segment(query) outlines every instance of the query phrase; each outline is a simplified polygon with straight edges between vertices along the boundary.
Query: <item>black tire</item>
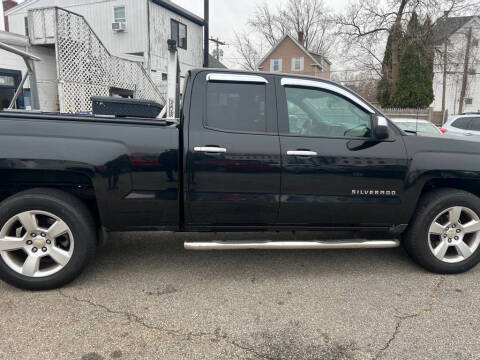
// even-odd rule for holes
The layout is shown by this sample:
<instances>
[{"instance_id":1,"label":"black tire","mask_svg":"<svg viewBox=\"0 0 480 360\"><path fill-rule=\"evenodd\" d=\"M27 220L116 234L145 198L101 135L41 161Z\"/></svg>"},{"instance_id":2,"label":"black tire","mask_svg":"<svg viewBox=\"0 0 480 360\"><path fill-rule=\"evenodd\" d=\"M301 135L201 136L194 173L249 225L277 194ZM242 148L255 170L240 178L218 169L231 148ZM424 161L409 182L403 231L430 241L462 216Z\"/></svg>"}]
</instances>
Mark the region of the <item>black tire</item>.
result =
<instances>
[{"instance_id":1,"label":"black tire","mask_svg":"<svg viewBox=\"0 0 480 360\"><path fill-rule=\"evenodd\" d=\"M83 202L68 193L56 189L38 188L17 193L0 203L0 229L12 217L24 211L40 210L48 212L61 218L68 226L75 240L75 245L70 259L62 269L56 273L45 277L31 277L20 274L9 267L0 256L0 278L6 282L16 287L31 290L46 290L61 287L76 278L86 266L95 256L97 237L95 223L88 209Z\"/></svg>"},{"instance_id":2,"label":"black tire","mask_svg":"<svg viewBox=\"0 0 480 360\"><path fill-rule=\"evenodd\" d=\"M403 236L402 243L406 251L416 263L430 271L441 274L452 274L465 272L475 266L480 260L480 245L471 256L459 262L451 263L439 260L432 252L429 245L429 229L436 216L444 210L454 206L463 206L468 208L480 216L480 199L473 194L465 191L449 188L443 188L430 191L421 198L407 230Z\"/></svg>"}]
</instances>

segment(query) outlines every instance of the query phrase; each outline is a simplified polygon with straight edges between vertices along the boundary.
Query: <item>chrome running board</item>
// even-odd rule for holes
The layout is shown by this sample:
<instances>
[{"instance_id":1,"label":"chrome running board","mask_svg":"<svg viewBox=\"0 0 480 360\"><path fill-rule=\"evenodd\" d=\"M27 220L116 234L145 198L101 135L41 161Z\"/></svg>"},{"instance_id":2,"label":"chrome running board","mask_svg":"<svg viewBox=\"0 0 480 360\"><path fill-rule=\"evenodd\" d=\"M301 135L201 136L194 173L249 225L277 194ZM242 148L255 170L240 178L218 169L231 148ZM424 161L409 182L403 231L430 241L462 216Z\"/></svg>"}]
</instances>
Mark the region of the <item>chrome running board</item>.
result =
<instances>
[{"instance_id":1,"label":"chrome running board","mask_svg":"<svg viewBox=\"0 0 480 360\"><path fill-rule=\"evenodd\" d=\"M265 249L269 250L274 249L349 249L372 248L391 248L398 247L400 244L399 240L373 240L369 241L365 240L359 241L277 241L224 241L202 242L184 242L184 248L188 250L234 250L257 249Z\"/></svg>"}]
</instances>

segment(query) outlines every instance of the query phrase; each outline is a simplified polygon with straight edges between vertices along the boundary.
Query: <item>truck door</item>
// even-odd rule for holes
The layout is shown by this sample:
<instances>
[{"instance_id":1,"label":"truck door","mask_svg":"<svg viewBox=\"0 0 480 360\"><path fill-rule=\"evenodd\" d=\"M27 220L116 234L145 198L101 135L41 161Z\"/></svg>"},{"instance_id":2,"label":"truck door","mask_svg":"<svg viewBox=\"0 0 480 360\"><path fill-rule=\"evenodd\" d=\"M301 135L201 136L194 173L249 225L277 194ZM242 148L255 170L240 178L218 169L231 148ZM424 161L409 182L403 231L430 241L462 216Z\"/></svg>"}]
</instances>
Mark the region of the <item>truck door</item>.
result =
<instances>
[{"instance_id":1,"label":"truck door","mask_svg":"<svg viewBox=\"0 0 480 360\"><path fill-rule=\"evenodd\" d=\"M188 149L186 159L186 198L185 204L186 224L197 226L221 226L266 225L275 223L278 215L280 188L280 147L277 128L277 117L274 78L265 74L265 76L211 72L201 72L196 75L193 86L189 122Z\"/></svg>"},{"instance_id":2,"label":"truck door","mask_svg":"<svg viewBox=\"0 0 480 360\"><path fill-rule=\"evenodd\" d=\"M279 131L281 144L282 170L282 191L278 225L290 224L307 226L311 225L324 226L384 226L398 223L405 178L407 171L406 151L400 135L393 127L389 139L380 141L373 138L371 114L375 113L374 109L362 99L341 86L319 80L304 80L285 77L277 80L277 92L279 100Z\"/></svg>"}]
</instances>

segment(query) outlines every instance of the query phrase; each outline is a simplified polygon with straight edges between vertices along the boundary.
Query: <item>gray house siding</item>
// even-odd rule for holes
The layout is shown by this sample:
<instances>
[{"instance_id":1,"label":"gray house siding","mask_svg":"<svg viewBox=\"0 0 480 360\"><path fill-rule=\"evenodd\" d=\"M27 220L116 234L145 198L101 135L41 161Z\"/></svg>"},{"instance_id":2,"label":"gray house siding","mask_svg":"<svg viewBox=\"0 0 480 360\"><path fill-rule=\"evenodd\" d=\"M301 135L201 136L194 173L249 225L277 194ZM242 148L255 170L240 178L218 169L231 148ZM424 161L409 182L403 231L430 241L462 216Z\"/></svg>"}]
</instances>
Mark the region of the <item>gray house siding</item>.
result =
<instances>
[{"instance_id":1,"label":"gray house siding","mask_svg":"<svg viewBox=\"0 0 480 360\"><path fill-rule=\"evenodd\" d=\"M88 0L35 0L20 6L18 11L14 11L8 15L10 27L10 31L18 34L25 35L25 18L29 9L57 6L79 14L84 16L87 21L110 52L116 55L141 52L145 52L147 45L147 22L145 21L147 14L146 0L112 0L108 1ZM120 32L113 31L111 27L114 20L114 8L120 6L125 6L126 10L126 31Z\"/></svg>"},{"instance_id":2,"label":"gray house siding","mask_svg":"<svg viewBox=\"0 0 480 360\"><path fill-rule=\"evenodd\" d=\"M149 2L150 11L150 52L151 60L150 64L155 82L161 84L162 74L167 74L167 64L168 56L167 41L171 36L171 19L175 20L187 26L187 49L178 48L180 67L180 71L183 77L188 70L195 68L202 67L203 61L203 27L192 21L153 2Z\"/></svg>"}]
</instances>

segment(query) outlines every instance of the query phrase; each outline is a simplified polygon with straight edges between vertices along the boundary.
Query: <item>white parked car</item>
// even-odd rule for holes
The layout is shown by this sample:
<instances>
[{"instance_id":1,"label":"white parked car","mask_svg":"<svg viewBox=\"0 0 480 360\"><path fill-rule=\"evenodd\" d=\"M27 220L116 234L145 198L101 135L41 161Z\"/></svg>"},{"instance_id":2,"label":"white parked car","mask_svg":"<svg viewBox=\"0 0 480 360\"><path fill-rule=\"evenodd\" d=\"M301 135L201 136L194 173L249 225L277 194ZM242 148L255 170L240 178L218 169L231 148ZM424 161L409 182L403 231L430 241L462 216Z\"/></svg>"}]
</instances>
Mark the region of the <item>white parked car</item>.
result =
<instances>
[{"instance_id":1,"label":"white parked car","mask_svg":"<svg viewBox=\"0 0 480 360\"><path fill-rule=\"evenodd\" d=\"M466 115L460 115L450 116L448 120L442 128L442 132L451 135L461 136L476 137L480 137L480 114L468 114Z\"/></svg>"},{"instance_id":2,"label":"white parked car","mask_svg":"<svg viewBox=\"0 0 480 360\"><path fill-rule=\"evenodd\" d=\"M441 135L442 133L439 128L437 128L434 124L429 121L420 119L402 118L394 118L390 120L392 120L398 127L407 132L414 132L420 135Z\"/></svg>"}]
</instances>

